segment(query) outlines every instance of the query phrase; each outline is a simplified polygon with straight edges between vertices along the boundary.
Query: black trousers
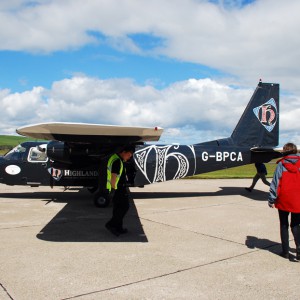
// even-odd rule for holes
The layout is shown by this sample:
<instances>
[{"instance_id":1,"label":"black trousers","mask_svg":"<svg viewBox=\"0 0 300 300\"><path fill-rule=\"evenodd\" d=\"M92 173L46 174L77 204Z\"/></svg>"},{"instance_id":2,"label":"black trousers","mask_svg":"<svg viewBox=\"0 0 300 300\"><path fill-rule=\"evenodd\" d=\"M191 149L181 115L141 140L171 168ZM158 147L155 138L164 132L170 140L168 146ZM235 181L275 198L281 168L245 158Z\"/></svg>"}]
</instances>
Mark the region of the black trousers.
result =
<instances>
[{"instance_id":1,"label":"black trousers","mask_svg":"<svg viewBox=\"0 0 300 300\"><path fill-rule=\"evenodd\" d=\"M280 233L282 245L282 249L284 253L288 253L289 251L289 216L290 212L282 211L283 210L278 210L280 223ZM297 252L299 251L300 243L300 213L291 213L291 221L290 225L294 238L297 250Z\"/></svg>"},{"instance_id":2,"label":"black trousers","mask_svg":"<svg viewBox=\"0 0 300 300\"><path fill-rule=\"evenodd\" d=\"M123 220L129 208L129 195L127 190L126 187L120 186L115 192L115 194L113 200L113 209L112 218L108 222L107 224L119 230L124 228L123 227Z\"/></svg>"}]
</instances>

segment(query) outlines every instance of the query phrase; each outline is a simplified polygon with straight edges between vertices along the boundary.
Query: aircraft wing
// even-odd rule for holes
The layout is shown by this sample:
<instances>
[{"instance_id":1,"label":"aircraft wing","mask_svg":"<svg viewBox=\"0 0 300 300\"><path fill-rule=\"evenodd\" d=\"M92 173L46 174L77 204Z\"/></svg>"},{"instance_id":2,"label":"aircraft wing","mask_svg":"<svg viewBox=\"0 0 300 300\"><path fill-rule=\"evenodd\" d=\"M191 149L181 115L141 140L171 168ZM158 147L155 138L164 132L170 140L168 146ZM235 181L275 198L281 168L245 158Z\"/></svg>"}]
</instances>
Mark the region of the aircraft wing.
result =
<instances>
[{"instance_id":1,"label":"aircraft wing","mask_svg":"<svg viewBox=\"0 0 300 300\"><path fill-rule=\"evenodd\" d=\"M112 125L93 124L83 123L53 122L51 123L45 123L35 124L18 128L16 132L21 135L39 139L53 140L65 142L80 143L89 143L93 144L98 143L112 144L121 143L123 144L128 143L133 143L151 141L158 141L163 131L163 129L159 127L132 127Z\"/></svg>"}]
</instances>

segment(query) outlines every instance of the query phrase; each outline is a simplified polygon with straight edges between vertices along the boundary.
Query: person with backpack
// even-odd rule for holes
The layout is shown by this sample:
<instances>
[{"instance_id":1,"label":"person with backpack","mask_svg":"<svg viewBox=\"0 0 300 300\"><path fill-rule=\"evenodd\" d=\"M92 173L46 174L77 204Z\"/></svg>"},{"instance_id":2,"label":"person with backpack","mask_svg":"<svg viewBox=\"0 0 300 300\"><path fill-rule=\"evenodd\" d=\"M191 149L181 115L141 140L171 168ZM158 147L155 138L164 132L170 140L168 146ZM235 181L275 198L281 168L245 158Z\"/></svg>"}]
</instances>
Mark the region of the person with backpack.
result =
<instances>
[{"instance_id":1,"label":"person with backpack","mask_svg":"<svg viewBox=\"0 0 300 300\"><path fill-rule=\"evenodd\" d=\"M278 209L280 225L280 233L282 248L281 256L285 258L289 258L289 214L291 214L291 220L290 225L296 246L296 259L300 261L300 156L297 152L297 148L295 144L291 143L286 143L283 148L283 158L279 160L270 186L270 190L268 200L269 207Z\"/></svg>"}]
</instances>

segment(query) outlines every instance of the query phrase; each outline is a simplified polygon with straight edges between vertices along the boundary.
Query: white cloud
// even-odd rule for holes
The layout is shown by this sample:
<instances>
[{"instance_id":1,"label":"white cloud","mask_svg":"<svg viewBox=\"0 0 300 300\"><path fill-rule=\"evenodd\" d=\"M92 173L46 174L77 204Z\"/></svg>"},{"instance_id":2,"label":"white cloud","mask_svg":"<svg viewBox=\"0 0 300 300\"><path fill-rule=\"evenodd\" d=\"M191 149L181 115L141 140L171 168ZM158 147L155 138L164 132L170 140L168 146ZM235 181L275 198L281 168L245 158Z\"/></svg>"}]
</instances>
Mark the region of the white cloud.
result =
<instances>
[{"instance_id":1,"label":"white cloud","mask_svg":"<svg viewBox=\"0 0 300 300\"><path fill-rule=\"evenodd\" d=\"M16 127L30 123L53 121L65 121L149 126L162 126L168 129L162 138L173 141L184 140L198 142L229 135L243 110L254 89L234 89L229 87L229 83L235 83L240 86L251 86L261 78L265 81L279 82L284 89L281 96L281 141L293 140L300 145L299 130L300 126L297 121L300 111L299 83L300 79L300 39L296 37L300 27L298 15L300 4L299 0L257 0L243 7L243 0L218 0L214 1L196 0L151 1L133 0L86 0L83 5L81 0L35 0L12 0L0 2L0 50L25 51L43 53L79 48L87 44L107 43L112 47L137 54L163 55L183 61L197 63L211 67L228 74L228 78L218 79L218 83L209 79L203 80L192 79L172 84L161 90L155 89L152 85L140 86L131 80L119 79L105 80L80 76L54 82L50 90L40 87L21 93L12 93L8 90L0 90L0 106L2 118L0 129L2 133L13 133ZM156 37L163 42L150 49L140 48L133 35L140 33Z\"/></svg>"},{"instance_id":2,"label":"white cloud","mask_svg":"<svg viewBox=\"0 0 300 300\"><path fill-rule=\"evenodd\" d=\"M137 126L160 126L166 128L161 142L196 143L229 136L234 128L255 89L235 89L208 79L197 80L193 79L175 83L162 90L158 90L151 86L141 86L128 79L119 79L103 80L83 76L79 76L55 82L50 90L40 87L21 93L11 93L7 90L0 90L0 108L2 113L1 132L12 135L17 127L35 123L58 121L71 122L81 122L105 124L115 124ZM281 100L281 143L291 140L300 145L300 136L294 133L300 131L300 123L296 121L300 111L300 102L298 97L282 95Z\"/></svg>"},{"instance_id":3,"label":"white cloud","mask_svg":"<svg viewBox=\"0 0 300 300\"><path fill-rule=\"evenodd\" d=\"M8 92L0 93L1 98L0 107L2 114L5 114L5 119L14 119L18 122L23 121L27 121L28 116L30 116L34 110L38 107L41 100L41 95L43 92L43 88L39 87L35 87L32 91L28 91L21 93L8 94Z\"/></svg>"},{"instance_id":4,"label":"white cloud","mask_svg":"<svg viewBox=\"0 0 300 300\"><path fill-rule=\"evenodd\" d=\"M50 52L81 47L89 43L107 42L121 50L136 53L143 52L129 35L139 33L150 34L162 39L165 43L151 50L157 54L162 54L179 60L198 63L212 67L234 76L239 83L251 85L261 77L266 81L279 82L287 89L299 91L298 83L300 78L300 39L296 38L300 27L298 15L300 4L299 0L261 0L242 6L243 1L216 1L218 5L209 1L181 0L165 1L155 0L151 1L113 0L87 0L83 5L81 0L15 1L0 5L0 36L1 42L0 49L7 50L23 50L35 52Z\"/></svg>"}]
</instances>

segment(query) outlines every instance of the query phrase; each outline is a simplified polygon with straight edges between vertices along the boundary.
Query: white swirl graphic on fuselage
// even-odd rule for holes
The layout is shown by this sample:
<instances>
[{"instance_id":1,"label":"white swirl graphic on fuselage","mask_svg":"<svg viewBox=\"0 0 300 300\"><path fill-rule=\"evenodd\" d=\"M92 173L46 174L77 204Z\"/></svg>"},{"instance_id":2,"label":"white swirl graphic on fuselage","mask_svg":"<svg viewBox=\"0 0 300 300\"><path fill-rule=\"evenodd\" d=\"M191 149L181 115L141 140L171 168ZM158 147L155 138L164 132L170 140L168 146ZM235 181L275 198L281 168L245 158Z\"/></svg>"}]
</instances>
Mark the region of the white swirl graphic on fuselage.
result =
<instances>
[{"instance_id":1,"label":"white swirl graphic on fuselage","mask_svg":"<svg viewBox=\"0 0 300 300\"><path fill-rule=\"evenodd\" d=\"M172 145L160 146L151 145L135 152L134 157L135 163L138 167L149 183L162 182L168 180L177 179L185 177L189 173L190 164L188 158L181 152L176 151L181 147L177 145L176 146ZM193 146L186 146L192 153L194 164L195 162L195 152ZM174 159L177 163L173 163L171 168L167 169L168 161ZM151 169L149 170L147 169L147 165Z\"/></svg>"}]
</instances>

